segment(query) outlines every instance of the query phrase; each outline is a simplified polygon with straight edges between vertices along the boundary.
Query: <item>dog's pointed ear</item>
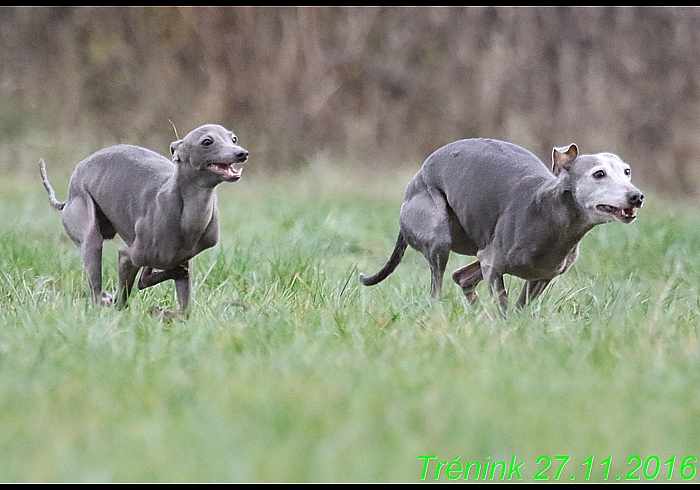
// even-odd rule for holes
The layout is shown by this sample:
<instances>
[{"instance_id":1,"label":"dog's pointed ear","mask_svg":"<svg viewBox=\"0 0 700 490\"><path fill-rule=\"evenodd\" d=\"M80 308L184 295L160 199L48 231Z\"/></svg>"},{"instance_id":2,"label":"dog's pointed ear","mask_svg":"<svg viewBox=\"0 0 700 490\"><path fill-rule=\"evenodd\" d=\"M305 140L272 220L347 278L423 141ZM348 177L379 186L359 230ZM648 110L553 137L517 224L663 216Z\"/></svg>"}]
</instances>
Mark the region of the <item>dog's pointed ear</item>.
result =
<instances>
[{"instance_id":1,"label":"dog's pointed ear","mask_svg":"<svg viewBox=\"0 0 700 490\"><path fill-rule=\"evenodd\" d=\"M170 144L170 151L172 156L172 160L175 162L179 162L180 158L177 150L182 142L182 140L178 140L173 142Z\"/></svg>"},{"instance_id":2,"label":"dog's pointed ear","mask_svg":"<svg viewBox=\"0 0 700 490\"><path fill-rule=\"evenodd\" d=\"M567 147L553 148L552 157L552 171L555 176L558 176L562 170L568 170L571 164L577 157L579 152L578 151L577 145L572 143Z\"/></svg>"}]
</instances>

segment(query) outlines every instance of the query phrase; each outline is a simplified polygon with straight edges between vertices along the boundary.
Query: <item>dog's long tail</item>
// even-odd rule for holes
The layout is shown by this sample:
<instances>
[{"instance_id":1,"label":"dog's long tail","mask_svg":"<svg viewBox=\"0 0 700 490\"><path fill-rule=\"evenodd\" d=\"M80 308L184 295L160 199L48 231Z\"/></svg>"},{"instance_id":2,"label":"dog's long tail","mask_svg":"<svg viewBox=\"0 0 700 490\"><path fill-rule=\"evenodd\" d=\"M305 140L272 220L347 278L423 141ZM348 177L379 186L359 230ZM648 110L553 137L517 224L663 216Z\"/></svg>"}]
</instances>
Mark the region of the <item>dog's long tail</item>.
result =
<instances>
[{"instance_id":1,"label":"dog's long tail","mask_svg":"<svg viewBox=\"0 0 700 490\"><path fill-rule=\"evenodd\" d=\"M398 238L394 249L387 263L375 275L368 277L361 273L360 272L359 279L362 284L366 286L376 285L390 275L394 271L401 261L408 245L403 234L399 232Z\"/></svg>"},{"instance_id":2,"label":"dog's long tail","mask_svg":"<svg viewBox=\"0 0 700 490\"><path fill-rule=\"evenodd\" d=\"M66 201L58 201L55 194L54 190L48 180L44 160L40 158L39 166L43 184L48 194L49 201L51 205L54 209L61 210L65 207Z\"/></svg>"}]
</instances>

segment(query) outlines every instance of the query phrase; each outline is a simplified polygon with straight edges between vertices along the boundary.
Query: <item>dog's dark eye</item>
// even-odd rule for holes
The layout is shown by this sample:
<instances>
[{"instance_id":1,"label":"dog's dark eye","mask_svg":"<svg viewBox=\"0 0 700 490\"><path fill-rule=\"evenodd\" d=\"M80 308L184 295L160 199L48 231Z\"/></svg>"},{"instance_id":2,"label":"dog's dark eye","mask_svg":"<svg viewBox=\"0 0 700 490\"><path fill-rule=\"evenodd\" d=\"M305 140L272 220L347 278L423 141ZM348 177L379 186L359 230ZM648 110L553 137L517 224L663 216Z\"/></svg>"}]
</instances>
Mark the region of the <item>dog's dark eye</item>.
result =
<instances>
[{"instance_id":1,"label":"dog's dark eye","mask_svg":"<svg viewBox=\"0 0 700 490\"><path fill-rule=\"evenodd\" d=\"M597 170L593 175L594 178L596 179L600 179L604 178L606 174L605 173L603 170Z\"/></svg>"},{"instance_id":2,"label":"dog's dark eye","mask_svg":"<svg viewBox=\"0 0 700 490\"><path fill-rule=\"evenodd\" d=\"M213 140L210 138L206 138L201 142L202 146L203 146L207 147L213 144Z\"/></svg>"},{"instance_id":3,"label":"dog's dark eye","mask_svg":"<svg viewBox=\"0 0 700 490\"><path fill-rule=\"evenodd\" d=\"M631 169L627 168L626 167L625 171L624 171L626 176L630 176L631 174Z\"/></svg>"},{"instance_id":4,"label":"dog's dark eye","mask_svg":"<svg viewBox=\"0 0 700 490\"><path fill-rule=\"evenodd\" d=\"M237 143L238 139L235 135L233 136L232 137L232 141L235 145Z\"/></svg>"}]
</instances>

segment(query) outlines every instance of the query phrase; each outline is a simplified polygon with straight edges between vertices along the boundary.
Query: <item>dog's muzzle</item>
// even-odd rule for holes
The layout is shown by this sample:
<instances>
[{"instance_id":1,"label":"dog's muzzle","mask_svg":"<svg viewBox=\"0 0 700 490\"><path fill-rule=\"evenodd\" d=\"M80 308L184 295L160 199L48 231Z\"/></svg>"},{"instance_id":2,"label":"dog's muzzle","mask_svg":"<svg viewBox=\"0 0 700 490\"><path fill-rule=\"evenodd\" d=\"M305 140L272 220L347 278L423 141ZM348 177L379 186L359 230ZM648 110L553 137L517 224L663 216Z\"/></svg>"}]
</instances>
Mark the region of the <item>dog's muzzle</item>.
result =
<instances>
[{"instance_id":1,"label":"dog's muzzle","mask_svg":"<svg viewBox=\"0 0 700 490\"><path fill-rule=\"evenodd\" d=\"M613 216L620 221L624 223L630 223L636 219L636 210L642 207L644 199L644 195L638 190L634 190L627 193L626 197L629 205L623 208L609 205L599 205L595 207L599 211Z\"/></svg>"},{"instance_id":2,"label":"dog's muzzle","mask_svg":"<svg viewBox=\"0 0 700 490\"><path fill-rule=\"evenodd\" d=\"M227 163L220 163L214 162L206 165L206 169L222 177L222 180L226 182L236 182L241 178L242 168L236 168L234 163L242 163L248 160L249 153L247 150L239 147L233 152L233 162Z\"/></svg>"}]
</instances>

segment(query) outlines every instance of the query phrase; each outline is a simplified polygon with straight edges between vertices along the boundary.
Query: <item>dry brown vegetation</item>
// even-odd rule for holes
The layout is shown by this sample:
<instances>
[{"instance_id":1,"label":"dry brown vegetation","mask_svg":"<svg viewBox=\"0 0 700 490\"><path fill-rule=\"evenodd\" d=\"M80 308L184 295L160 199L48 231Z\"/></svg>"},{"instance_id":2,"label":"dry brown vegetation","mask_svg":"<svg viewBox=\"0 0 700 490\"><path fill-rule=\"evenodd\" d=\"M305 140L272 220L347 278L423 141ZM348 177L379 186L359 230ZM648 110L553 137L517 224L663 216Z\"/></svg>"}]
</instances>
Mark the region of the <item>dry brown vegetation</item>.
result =
<instances>
[{"instance_id":1,"label":"dry brown vegetation","mask_svg":"<svg viewBox=\"0 0 700 490\"><path fill-rule=\"evenodd\" d=\"M402 164L417 167L432 151L452 140L479 136L500 138L523 145L548 162L552 147L576 142L584 152L615 151L634 166L637 181L664 192L695 194L700 182L700 141L694 136L700 123L700 9L688 7L630 8L357 7L53 8L4 7L0 9L0 169L32 169L41 156L67 168L100 147L119 142L142 144L164 153L174 137L170 119L181 134L204 122L216 122L233 128L250 151L258 169L298 168L319 157L367 168Z\"/></svg>"}]
</instances>

